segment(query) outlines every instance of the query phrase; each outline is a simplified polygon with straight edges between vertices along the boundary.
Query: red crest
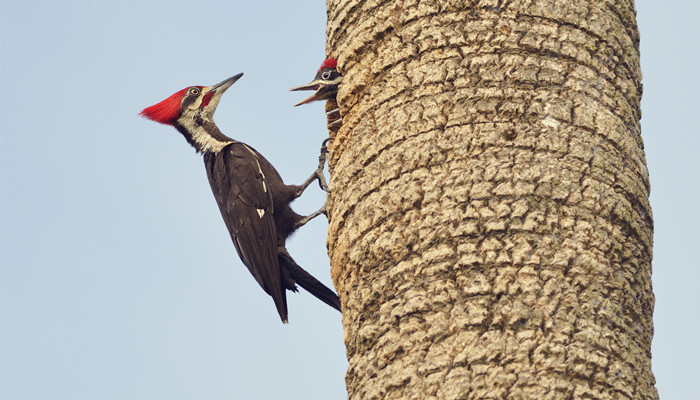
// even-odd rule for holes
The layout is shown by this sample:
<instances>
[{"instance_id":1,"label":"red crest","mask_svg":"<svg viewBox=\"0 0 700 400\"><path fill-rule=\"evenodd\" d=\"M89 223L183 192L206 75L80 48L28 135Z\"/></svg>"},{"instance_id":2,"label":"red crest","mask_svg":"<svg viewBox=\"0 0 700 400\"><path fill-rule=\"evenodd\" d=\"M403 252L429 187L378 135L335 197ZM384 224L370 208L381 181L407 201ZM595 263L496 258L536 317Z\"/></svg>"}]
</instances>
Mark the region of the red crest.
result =
<instances>
[{"instance_id":1,"label":"red crest","mask_svg":"<svg viewBox=\"0 0 700 400\"><path fill-rule=\"evenodd\" d=\"M329 58L325 60L324 61L317 72L319 72L325 68L329 68L336 69L337 67L337 61L333 58Z\"/></svg>"},{"instance_id":2,"label":"red crest","mask_svg":"<svg viewBox=\"0 0 700 400\"><path fill-rule=\"evenodd\" d=\"M146 108L139 114L144 117L163 124L172 124L179 116L182 99L185 95L189 87L179 91L162 101L156 104Z\"/></svg>"}]
</instances>

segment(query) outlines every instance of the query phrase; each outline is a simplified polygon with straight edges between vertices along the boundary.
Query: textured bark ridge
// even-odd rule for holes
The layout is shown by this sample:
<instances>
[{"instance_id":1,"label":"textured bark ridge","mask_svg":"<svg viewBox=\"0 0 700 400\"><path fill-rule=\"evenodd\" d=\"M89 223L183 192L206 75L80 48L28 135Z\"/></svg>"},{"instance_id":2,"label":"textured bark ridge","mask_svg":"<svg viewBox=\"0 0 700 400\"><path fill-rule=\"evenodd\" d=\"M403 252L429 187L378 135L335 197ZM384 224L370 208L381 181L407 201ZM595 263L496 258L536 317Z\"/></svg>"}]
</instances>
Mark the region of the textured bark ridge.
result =
<instances>
[{"instance_id":1,"label":"textured bark ridge","mask_svg":"<svg viewBox=\"0 0 700 400\"><path fill-rule=\"evenodd\" d=\"M620 0L468 1L396 1L328 0L328 53L338 58L344 78L338 98L344 120L330 145L331 181L329 243L333 277L341 298L349 368L346 379L351 399L658 399L650 362L654 297L651 286L652 217L648 201L649 185L639 125L641 91L637 29L633 2Z\"/></svg>"}]
</instances>

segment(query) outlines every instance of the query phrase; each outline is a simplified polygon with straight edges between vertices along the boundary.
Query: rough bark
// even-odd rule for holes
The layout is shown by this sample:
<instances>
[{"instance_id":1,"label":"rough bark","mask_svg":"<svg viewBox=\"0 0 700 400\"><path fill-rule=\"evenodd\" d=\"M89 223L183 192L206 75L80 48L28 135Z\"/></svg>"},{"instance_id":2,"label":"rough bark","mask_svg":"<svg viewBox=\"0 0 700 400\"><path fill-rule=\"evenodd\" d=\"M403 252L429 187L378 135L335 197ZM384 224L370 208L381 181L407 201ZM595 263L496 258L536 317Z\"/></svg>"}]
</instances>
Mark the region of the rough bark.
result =
<instances>
[{"instance_id":1,"label":"rough bark","mask_svg":"<svg viewBox=\"0 0 700 400\"><path fill-rule=\"evenodd\" d=\"M349 365L346 380L351 399L556 399L563 398L628 399L658 399L651 367L652 314L654 301L651 285L652 218L648 200L649 184L640 132L641 77L634 3L622 0L402 1L328 0L327 46L345 77L338 98L344 120L330 145L331 189L328 205L330 221L328 243L334 281L343 303L343 320Z\"/></svg>"}]
</instances>

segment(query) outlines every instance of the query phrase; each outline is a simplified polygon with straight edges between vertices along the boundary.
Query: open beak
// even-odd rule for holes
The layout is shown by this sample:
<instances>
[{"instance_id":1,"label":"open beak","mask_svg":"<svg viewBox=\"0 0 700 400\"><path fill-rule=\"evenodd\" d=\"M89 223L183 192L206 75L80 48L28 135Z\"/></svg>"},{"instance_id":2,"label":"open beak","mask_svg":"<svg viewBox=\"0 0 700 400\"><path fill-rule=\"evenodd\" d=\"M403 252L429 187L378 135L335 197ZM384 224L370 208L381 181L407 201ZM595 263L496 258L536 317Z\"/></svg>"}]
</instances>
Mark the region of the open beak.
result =
<instances>
[{"instance_id":1,"label":"open beak","mask_svg":"<svg viewBox=\"0 0 700 400\"><path fill-rule=\"evenodd\" d=\"M288 91L292 91L313 90L317 90L322 84L323 83L319 80L315 80L307 84L295 87L288 89Z\"/></svg>"},{"instance_id":2,"label":"open beak","mask_svg":"<svg viewBox=\"0 0 700 400\"><path fill-rule=\"evenodd\" d=\"M309 103L314 101L327 99L327 97L323 97L328 93L334 89L324 83L320 80L315 80L307 84L288 89L291 91L315 90L314 94L294 105L295 107L301 105Z\"/></svg>"}]
</instances>

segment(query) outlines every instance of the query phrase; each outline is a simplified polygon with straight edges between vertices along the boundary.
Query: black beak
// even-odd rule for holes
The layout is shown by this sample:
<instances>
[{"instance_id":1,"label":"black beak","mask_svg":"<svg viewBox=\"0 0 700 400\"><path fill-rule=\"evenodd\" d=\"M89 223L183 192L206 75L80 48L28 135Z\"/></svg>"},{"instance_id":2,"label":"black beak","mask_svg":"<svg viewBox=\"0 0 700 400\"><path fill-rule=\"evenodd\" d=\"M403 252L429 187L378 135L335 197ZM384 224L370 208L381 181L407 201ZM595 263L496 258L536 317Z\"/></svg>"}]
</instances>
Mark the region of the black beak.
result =
<instances>
[{"instance_id":1,"label":"black beak","mask_svg":"<svg viewBox=\"0 0 700 400\"><path fill-rule=\"evenodd\" d=\"M243 76L243 72L233 76L223 81L208 88L205 88L206 92L213 91L217 91L221 94L222 94L239 79Z\"/></svg>"},{"instance_id":2,"label":"black beak","mask_svg":"<svg viewBox=\"0 0 700 400\"><path fill-rule=\"evenodd\" d=\"M330 98L334 96L338 89L338 84L329 84L325 81L319 80L317 79L305 85L299 86L289 89L289 91L316 90L316 92L307 98L298 103L294 105L295 107L300 105L309 103L314 101L325 100Z\"/></svg>"}]
</instances>

